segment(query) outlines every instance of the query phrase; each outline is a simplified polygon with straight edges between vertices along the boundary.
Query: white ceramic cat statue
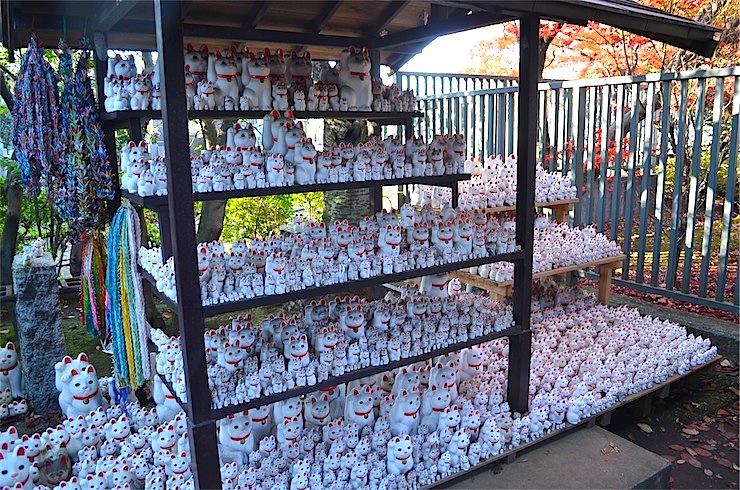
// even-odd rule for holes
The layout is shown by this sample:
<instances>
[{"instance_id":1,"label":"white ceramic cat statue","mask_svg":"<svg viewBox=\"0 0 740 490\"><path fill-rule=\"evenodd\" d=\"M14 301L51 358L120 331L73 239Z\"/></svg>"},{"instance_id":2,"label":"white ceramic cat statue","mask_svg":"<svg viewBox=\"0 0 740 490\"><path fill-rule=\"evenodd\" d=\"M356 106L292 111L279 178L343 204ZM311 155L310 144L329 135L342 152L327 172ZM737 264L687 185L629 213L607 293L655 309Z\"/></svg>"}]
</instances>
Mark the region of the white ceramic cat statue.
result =
<instances>
[{"instance_id":1,"label":"white ceramic cat statue","mask_svg":"<svg viewBox=\"0 0 740 490\"><path fill-rule=\"evenodd\" d=\"M30 476L31 468L31 463L26 455L25 447L21 444L17 444L14 450L4 450L0 451L0 488L11 488L14 490L29 490L35 487Z\"/></svg>"},{"instance_id":2,"label":"white ceramic cat statue","mask_svg":"<svg viewBox=\"0 0 740 490\"><path fill-rule=\"evenodd\" d=\"M81 415L84 417L103 405L104 401L99 389L98 379L96 374L95 369L92 365L88 365L80 370L72 369L67 376L62 377L63 386L59 396L59 404L63 412L67 418L72 418Z\"/></svg>"},{"instance_id":3,"label":"white ceramic cat statue","mask_svg":"<svg viewBox=\"0 0 740 490\"><path fill-rule=\"evenodd\" d=\"M20 397L23 393L21 379L21 370L15 346L13 342L8 342L4 348L0 348L0 392L9 389L13 398Z\"/></svg>"},{"instance_id":4,"label":"white ceramic cat statue","mask_svg":"<svg viewBox=\"0 0 740 490\"><path fill-rule=\"evenodd\" d=\"M342 51L341 68L339 75L339 79L341 86L341 97L347 101L348 110L353 111L370 111L372 100L372 81L370 76L371 64L367 48L358 49L350 46L349 50Z\"/></svg>"}]
</instances>

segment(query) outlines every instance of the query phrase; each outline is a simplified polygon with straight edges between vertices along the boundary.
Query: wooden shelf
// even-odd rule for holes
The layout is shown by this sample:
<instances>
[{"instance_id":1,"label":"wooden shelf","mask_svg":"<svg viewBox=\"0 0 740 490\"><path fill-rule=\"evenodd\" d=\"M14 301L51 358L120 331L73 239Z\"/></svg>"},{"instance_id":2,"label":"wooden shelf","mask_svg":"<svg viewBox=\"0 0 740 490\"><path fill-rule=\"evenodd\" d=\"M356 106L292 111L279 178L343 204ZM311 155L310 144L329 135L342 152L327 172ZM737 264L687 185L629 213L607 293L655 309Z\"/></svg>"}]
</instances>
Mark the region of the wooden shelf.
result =
<instances>
[{"instance_id":1,"label":"wooden shelf","mask_svg":"<svg viewBox=\"0 0 740 490\"><path fill-rule=\"evenodd\" d=\"M469 180L471 174L456 174L454 175L428 176L393 179L355 181L343 183L316 184L279 187L271 187L202 193L194 192L193 197L194 201L222 200L232 198L240 198L328 191L364 188L376 188L388 186L419 184L449 187L456 185L460 181ZM133 204L152 209L168 205L168 196L148 196L144 197L134 194L122 189L120 194Z\"/></svg>"},{"instance_id":2,"label":"wooden shelf","mask_svg":"<svg viewBox=\"0 0 740 490\"><path fill-rule=\"evenodd\" d=\"M535 205L536 208L545 208L552 209L565 206L569 208L574 204L578 202L577 198L573 199L569 199L549 202L536 202ZM504 206L483 209L487 213L491 213L512 212L516 210L516 205L510 205Z\"/></svg>"},{"instance_id":3,"label":"wooden shelf","mask_svg":"<svg viewBox=\"0 0 740 490\"><path fill-rule=\"evenodd\" d=\"M718 356L708 362L693 368L684 375L674 375L664 382L655 385L641 392L630 395L606 409L582 420L577 425L566 422L564 427L547 433L541 437L500 453L485 460L465 471L459 471L437 481L430 485L421 487L424 490L435 488L448 484L463 477L469 477L493 463L500 461L512 462L517 455L550 439L580 427L594 425L597 419L604 415L609 414L614 410L667 387L679 380L692 375L710 366L722 357Z\"/></svg>"},{"instance_id":4,"label":"wooden shelf","mask_svg":"<svg viewBox=\"0 0 740 490\"><path fill-rule=\"evenodd\" d=\"M615 256L580 264L575 264L554 269L533 273L532 278L534 280L582 269L593 267L601 267L599 282L599 301L603 304L609 305L609 292L611 281L611 271L620 268L626 256L622 255ZM471 285L490 292L494 298L499 299L512 295L513 280L498 282L462 270L458 270L450 273L451 277L457 278L461 281Z\"/></svg>"},{"instance_id":5,"label":"wooden shelf","mask_svg":"<svg viewBox=\"0 0 740 490\"><path fill-rule=\"evenodd\" d=\"M305 395L323 389L332 387L405 366L437 357L448 353L457 351L520 332L520 327L512 327L507 329L453 344L446 347L435 349L425 353L395 361L379 366L373 366L353 370L340 376L330 377L326 380L314 385L290 389L283 392L257 398L241 404L232 405L212 410L212 418L217 419L223 418L231 414L273 403L290 398Z\"/></svg>"},{"instance_id":6,"label":"wooden shelf","mask_svg":"<svg viewBox=\"0 0 740 490\"><path fill-rule=\"evenodd\" d=\"M389 282L403 281L423 276L445 273L449 273L458 269L472 267L494 262L520 260L523 256L523 252L518 251L512 253L482 257L428 267L424 269L414 269L409 271L387 275L382 274L371 278L345 282L324 286L307 288L282 294L266 295L253 298L205 306L202 307L204 317L211 317L222 314L246 310L254 308L282 304L287 302L318 297L333 294L339 294L380 285ZM153 276L139 266L142 277L152 284L153 293L176 312L179 306L157 289Z\"/></svg>"},{"instance_id":7,"label":"wooden shelf","mask_svg":"<svg viewBox=\"0 0 740 490\"><path fill-rule=\"evenodd\" d=\"M294 119L347 119L351 120L358 119L367 119L388 125L405 125L409 119L422 117L423 113L417 111L409 112L323 111L293 111ZM132 119L162 119L162 111L152 110L128 110L108 112L101 111L100 116L101 121L117 126L120 121L122 126ZM271 111L258 110L250 111L194 111L188 111L188 119L236 119L259 120Z\"/></svg>"},{"instance_id":8,"label":"wooden shelf","mask_svg":"<svg viewBox=\"0 0 740 490\"><path fill-rule=\"evenodd\" d=\"M555 221L559 223L567 222L569 213L578 200L578 198L555 201L537 202L535 204L535 208L544 208L551 209L553 213ZM516 211L516 206L514 205L491 208L486 208L484 211L489 214L493 214L507 212L512 212Z\"/></svg>"}]
</instances>

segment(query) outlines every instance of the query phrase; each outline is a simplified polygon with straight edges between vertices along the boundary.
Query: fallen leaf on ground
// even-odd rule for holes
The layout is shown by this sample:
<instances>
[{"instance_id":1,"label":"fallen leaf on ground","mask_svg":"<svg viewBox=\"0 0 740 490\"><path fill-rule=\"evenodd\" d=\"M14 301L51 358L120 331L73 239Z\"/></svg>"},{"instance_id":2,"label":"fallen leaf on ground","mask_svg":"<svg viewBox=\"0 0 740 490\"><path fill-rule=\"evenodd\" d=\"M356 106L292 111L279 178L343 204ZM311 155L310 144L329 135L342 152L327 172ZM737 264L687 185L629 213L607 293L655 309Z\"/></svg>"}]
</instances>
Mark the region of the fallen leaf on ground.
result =
<instances>
[{"instance_id":1,"label":"fallen leaf on ground","mask_svg":"<svg viewBox=\"0 0 740 490\"><path fill-rule=\"evenodd\" d=\"M706 468L704 470L704 474L709 477L713 476L713 472L710 469Z\"/></svg>"},{"instance_id":2,"label":"fallen leaf on ground","mask_svg":"<svg viewBox=\"0 0 740 490\"><path fill-rule=\"evenodd\" d=\"M692 456L696 456L697 454L698 453L691 448L686 448L686 452Z\"/></svg>"},{"instance_id":3,"label":"fallen leaf on ground","mask_svg":"<svg viewBox=\"0 0 740 490\"><path fill-rule=\"evenodd\" d=\"M696 448L695 451L699 456L706 457L711 457L712 455L712 453L702 448Z\"/></svg>"},{"instance_id":4,"label":"fallen leaf on ground","mask_svg":"<svg viewBox=\"0 0 740 490\"><path fill-rule=\"evenodd\" d=\"M701 462L694 458L693 458L686 459L690 465L695 467L697 468L701 468L702 466Z\"/></svg>"},{"instance_id":5,"label":"fallen leaf on ground","mask_svg":"<svg viewBox=\"0 0 740 490\"><path fill-rule=\"evenodd\" d=\"M677 463L675 464L681 465L686 463L687 462L683 459L679 459L675 461Z\"/></svg>"},{"instance_id":6,"label":"fallen leaf on ground","mask_svg":"<svg viewBox=\"0 0 740 490\"><path fill-rule=\"evenodd\" d=\"M173 313L169 311L164 311L161 316L165 319L170 319L173 317Z\"/></svg>"},{"instance_id":7,"label":"fallen leaf on ground","mask_svg":"<svg viewBox=\"0 0 740 490\"><path fill-rule=\"evenodd\" d=\"M638 423L637 425L643 432L648 433L653 433L653 430L651 426L647 424L643 423Z\"/></svg>"},{"instance_id":8,"label":"fallen leaf on ground","mask_svg":"<svg viewBox=\"0 0 740 490\"><path fill-rule=\"evenodd\" d=\"M732 462L727 459L723 458L718 458L717 461L718 464L729 469L732 469L733 465Z\"/></svg>"},{"instance_id":9,"label":"fallen leaf on ground","mask_svg":"<svg viewBox=\"0 0 740 490\"><path fill-rule=\"evenodd\" d=\"M699 434L699 431L694 428L690 427L684 427L683 429L682 427L682 432L685 434L694 436Z\"/></svg>"},{"instance_id":10,"label":"fallen leaf on ground","mask_svg":"<svg viewBox=\"0 0 740 490\"><path fill-rule=\"evenodd\" d=\"M679 451L684 451L685 447L677 444L671 444L673 445L669 445L669 448L675 451L681 452Z\"/></svg>"},{"instance_id":11,"label":"fallen leaf on ground","mask_svg":"<svg viewBox=\"0 0 740 490\"><path fill-rule=\"evenodd\" d=\"M732 365L732 364L729 360L725 359L723 359L720 363L721 366L726 367L731 367Z\"/></svg>"},{"instance_id":12,"label":"fallen leaf on ground","mask_svg":"<svg viewBox=\"0 0 740 490\"><path fill-rule=\"evenodd\" d=\"M717 416L727 416L731 414L726 410L720 408L717 412Z\"/></svg>"},{"instance_id":13,"label":"fallen leaf on ground","mask_svg":"<svg viewBox=\"0 0 740 490\"><path fill-rule=\"evenodd\" d=\"M729 389L737 396L740 396L740 390L734 387L730 387Z\"/></svg>"},{"instance_id":14,"label":"fallen leaf on ground","mask_svg":"<svg viewBox=\"0 0 740 490\"><path fill-rule=\"evenodd\" d=\"M736 463L732 463L734 464L732 465L734 470L736 471L740 471L740 465L739 467Z\"/></svg>"},{"instance_id":15,"label":"fallen leaf on ground","mask_svg":"<svg viewBox=\"0 0 740 490\"><path fill-rule=\"evenodd\" d=\"M668 455L662 455L660 456L669 462L673 463L676 459L676 456Z\"/></svg>"}]
</instances>

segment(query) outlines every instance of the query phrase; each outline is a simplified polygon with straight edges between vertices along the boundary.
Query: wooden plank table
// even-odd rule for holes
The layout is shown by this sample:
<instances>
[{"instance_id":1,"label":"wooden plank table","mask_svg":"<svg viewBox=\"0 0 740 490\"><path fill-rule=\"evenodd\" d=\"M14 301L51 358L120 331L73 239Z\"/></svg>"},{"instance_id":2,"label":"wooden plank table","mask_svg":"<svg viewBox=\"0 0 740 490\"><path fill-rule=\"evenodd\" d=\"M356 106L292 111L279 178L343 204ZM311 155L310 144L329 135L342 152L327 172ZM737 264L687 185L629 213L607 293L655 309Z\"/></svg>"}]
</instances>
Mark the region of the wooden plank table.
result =
<instances>
[{"instance_id":1,"label":"wooden plank table","mask_svg":"<svg viewBox=\"0 0 740 490\"><path fill-rule=\"evenodd\" d=\"M550 209L553 213L554 218L556 222L561 223L567 222L571 210L578 199L574 198L575 199L570 199L548 202L539 202L535 203L535 208L539 209L544 208ZM506 205L508 206L503 206L481 209L488 214L495 214L509 212L513 212L517 209L515 205ZM439 208L434 210L438 217L440 213ZM417 211L421 208L417 207Z\"/></svg>"},{"instance_id":2,"label":"wooden plank table","mask_svg":"<svg viewBox=\"0 0 740 490\"><path fill-rule=\"evenodd\" d=\"M511 448L482 461L478 465L472 466L468 471L459 471L426 486L421 487L421 490L429 490L433 488L444 488L445 484L461 479L467 478L485 469L489 465L498 461L509 463L513 463L518 456L530 449L541 445L547 440L579 427L590 427L596 424L607 425L613 411L630 403L656 395L663 391L667 391L672 384L679 380L684 379L700 371L709 367L722 358L718 356L703 364L692 367L688 372L683 375L675 374L663 382L654 385L646 390L628 396L604 410L585 418L575 425L565 422L564 427L546 433L540 438L522 444L515 448ZM603 424L599 421L608 421Z\"/></svg>"},{"instance_id":3,"label":"wooden plank table","mask_svg":"<svg viewBox=\"0 0 740 490\"><path fill-rule=\"evenodd\" d=\"M539 202L535 203L535 208L546 208L552 210L555 221L559 223L567 222L570 210L573 208L574 204L578 202L577 198L570 199L548 202ZM484 211L489 214L493 214L507 212L513 212L517 209L515 205L486 208Z\"/></svg>"},{"instance_id":4,"label":"wooden plank table","mask_svg":"<svg viewBox=\"0 0 740 490\"><path fill-rule=\"evenodd\" d=\"M598 299L601 304L609 305L612 270L621 268L626 255L619 255L580 264L575 264L554 269L538 272L533 274L533 280L561 274L577 270L593 267L599 267L599 276ZM512 294L513 284L513 280L498 282L461 270L449 273L450 277L457 278L463 282L487 291L491 294L492 298L496 300L500 300Z\"/></svg>"}]
</instances>

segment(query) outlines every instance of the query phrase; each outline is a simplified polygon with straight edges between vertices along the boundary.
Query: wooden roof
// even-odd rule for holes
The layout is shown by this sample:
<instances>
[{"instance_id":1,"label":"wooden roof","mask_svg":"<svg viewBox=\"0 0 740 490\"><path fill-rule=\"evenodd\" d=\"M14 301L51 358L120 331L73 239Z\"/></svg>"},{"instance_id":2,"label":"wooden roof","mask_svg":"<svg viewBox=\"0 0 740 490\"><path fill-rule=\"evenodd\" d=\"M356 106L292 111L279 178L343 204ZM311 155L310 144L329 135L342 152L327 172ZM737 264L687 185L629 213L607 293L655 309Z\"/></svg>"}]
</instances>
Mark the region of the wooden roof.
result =
<instances>
[{"instance_id":1,"label":"wooden roof","mask_svg":"<svg viewBox=\"0 0 740 490\"><path fill-rule=\"evenodd\" d=\"M397 68L423 49L431 40L442 35L515 19L523 12L537 13L544 18L580 23L593 19L709 56L717 45L714 37L717 29L646 7L629 0L608 0L515 1L493 0L452 1L344 0L253 1L184 0L184 31L187 41L196 46L206 44L213 50L244 42L252 50L283 48L284 51L309 49L314 59L338 59L340 50L350 45L365 46L379 49L381 63ZM64 30L69 44L84 36L92 39L96 31L107 32L107 46L112 49L154 50L155 46L153 2L149 0L81 0L17 1L0 0L2 12L2 42L9 48L25 47L31 32L35 31L42 45L55 47Z\"/></svg>"}]
</instances>

